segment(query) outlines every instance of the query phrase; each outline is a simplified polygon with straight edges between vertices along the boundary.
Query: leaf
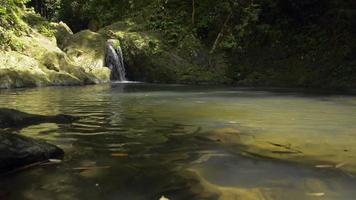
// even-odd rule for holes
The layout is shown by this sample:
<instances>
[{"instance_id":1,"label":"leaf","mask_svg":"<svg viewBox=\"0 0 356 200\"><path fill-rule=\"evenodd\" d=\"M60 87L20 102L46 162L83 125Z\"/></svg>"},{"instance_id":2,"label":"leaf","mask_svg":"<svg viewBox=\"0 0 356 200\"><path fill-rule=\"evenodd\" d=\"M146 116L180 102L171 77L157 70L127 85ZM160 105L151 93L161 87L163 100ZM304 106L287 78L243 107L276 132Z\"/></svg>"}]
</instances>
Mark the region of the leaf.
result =
<instances>
[{"instance_id":1,"label":"leaf","mask_svg":"<svg viewBox=\"0 0 356 200\"><path fill-rule=\"evenodd\" d=\"M321 192L319 193L307 193L308 196L320 197L325 195L326 194Z\"/></svg>"},{"instance_id":2,"label":"leaf","mask_svg":"<svg viewBox=\"0 0 356 200\"><path fill-rule=\"evenodd\" d=\"M4 8L0 8L0 15L2 15L6 14L6 9Z\"/></svg>"},{"instance_id":3,"label":"leaf","mask_svg":"<svg viewBox=\"0 0 356 200\"><path fill-rule=\"evenodd\" d=\"M112 167L110 166L93 166L91 167L81 167L71 168L74 170L85 170L100 169L108 169Z\"/></svg>"},{"instance_id":4,"label":"leaf","mask_svg":"<svg viewBox=\"0 0 356 200\"><path fill-rule=\"evenodd\" d=\"M62 160L58 159L49 159L47 160L51 163L62 163Z\"/></svg>"},{"instance_id":5,"label":"leaf","mask_svg":"<svg viewBox=\"0 0 356 200\"><path fill-rule=\"evenodd\" d=\"M129 154L125 152L114 152L116 153L112 153L111 156L114 157L125 157L129 156Z\"/></svg>"},{"instance_id":6,"label":"leaf","mask_svg":"<svg viewBox=\"0 0 356 200\"><path fill-rule=\"evenodd\" d=\"M161 196L159 200L170 200L164 196Z\"/></svg>"},{"instance_id":7,"label":"leaf","mask_svg":"<svg viewBox=\"0 0 356 200\"><path fill-rule=\"evenodd\" d=\"M62 163L62 160L56 159L48 159L48 162L43 162L45 163L40 164L41 166L50 165L54 165Z\"/></svg>"},{"instance_id":8,"label":"leaf","mask_svg":"<svg viewBox=\"0 0 356 200\"><path fill-rule=\"evenodd\" d=\"M344 162L342 163L340 163L334 166L336 167L334 168L338 169L346 165L348 163Z\"/></svg>"},{"instance_id":9,"label":"leaf","mask_svg":"<svg viewBox=\"0 0 356 200\"><path fill-rule=\"evenodd\" d=\"M314 167L319 168L334 168L334 165L317 165Z\"/></svg>"}]
</instances>

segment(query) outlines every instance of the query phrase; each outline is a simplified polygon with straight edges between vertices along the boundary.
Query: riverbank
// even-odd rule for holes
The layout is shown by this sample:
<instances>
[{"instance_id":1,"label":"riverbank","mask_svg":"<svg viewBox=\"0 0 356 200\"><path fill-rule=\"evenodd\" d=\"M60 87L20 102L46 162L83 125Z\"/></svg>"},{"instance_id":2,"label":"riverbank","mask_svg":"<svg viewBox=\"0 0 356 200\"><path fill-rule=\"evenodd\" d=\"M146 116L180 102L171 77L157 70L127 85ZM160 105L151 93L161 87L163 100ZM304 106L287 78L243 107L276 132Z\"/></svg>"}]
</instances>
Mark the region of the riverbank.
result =
<instances>
[{"instance_id":1,"label":"riverbank","mask_svg":"<svg viewBox=\"0 0 356 200\"><path fill-rule=\"evenodd\" d=\"M32 10L16 6L14 12L15 26L10 26L8 21L1 21L6 25L1 29L0 68L0 89L23 87L80 85L105 83L110 81L110 72L105 63L107 41L112 40L121 47L128 80L155 83L207 84L268 87L319 88L337 90L353 90L356 85L354 65L355 60L350 55L352 51L353 39L346 46L338 45L332 51L328 51L330 44L316 42L318 48L314 49L305 45L298 46L302 41L312 39L305 35L298 37L301 41L295 41L292 36L291 40L282 41L267 47L255 42L242 50L237 49L229 50L222 48L218 48L212 53L205 41L193 34L179 35L179 41L168 39L166 34L149 26L152 22L142 21L141 17L133 15L116 22L112 22L106 26L81 30L75 33L63 22L57 23L47 21Z\"/></svg>"}]
</instances>

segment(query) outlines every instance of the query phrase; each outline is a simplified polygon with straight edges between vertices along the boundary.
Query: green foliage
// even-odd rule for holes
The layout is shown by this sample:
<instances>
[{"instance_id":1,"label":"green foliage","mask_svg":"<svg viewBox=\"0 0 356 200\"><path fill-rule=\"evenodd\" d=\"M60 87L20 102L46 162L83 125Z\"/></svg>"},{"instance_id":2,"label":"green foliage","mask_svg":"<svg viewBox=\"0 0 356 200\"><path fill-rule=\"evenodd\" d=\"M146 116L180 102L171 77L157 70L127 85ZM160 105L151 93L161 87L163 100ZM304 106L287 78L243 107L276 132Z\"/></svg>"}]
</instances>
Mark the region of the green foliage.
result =
<instances>
[{"instance_id":1,"label":"green foliage","mask_svg":"<svg viewBox=\"0 0 356 200\"><path fill-rule=\"evenodd\" d=\"M320 85L343 85L355 81L356 74L354 53L356 48L356 1L352 0L249 0L223 0L219 1L207 0L195 0L193 17L192 0L46 0L31 0L27 5L32 7L45 18L53 20L61 20L68 24L75 32L89 28L95 31L102 27L117 21L132 21L135 28L141 31L155 32L162 36L162 42L169 46L173 47L185 56L197 55L198 50L204 47L215 54L209 56L218 56L222 55L230 61L230 67L227 74L230 78L238 82L251 84L258 83L275 85L279 83L290 84L295 86ZM2 48L13 44L11 48L22 48L12 41L14 35L18 35L26 29L21 22L21 13L22 7L26 0L0 0L0 44ZM48 37L54 35L50 24L42 19L38 20L28 20L29 24L37 22L32 26Z\"/></svg>"},{"instance_id":2,"label":"green foliage","mask_svg":"<svg viewBox=\"0 0 356 200\"><path fill-rule=\"evenodd\" d=\"M48 37L53 37L55 33L55 30L49 21L42 17L38 14L34 12L27 12L25 17L24 18L25 22L31 27L35 29L40 33Z\"/></svg>"},{"instance_id":3,"label":"green foliage","mask_svg":"<svg viewBox=\"0 0 356 200\"><path fill-rule=\"evenodd\" d=\"M149 19L149 20L147 24L148 29L156 31L158 31L163 34L167 42L168 43L172 45L177 45L185 36L189 34L189 28L188 30L186 26L184 26L180 20L186 18L188 13L183 10L178 13L173 18L169 11L166 7L168 3L168 1L158 1L157 3L152 5L153 12Z\"/></svg>"},{"instance_id":4,"label":"green foliage","mask_svg":"<svg viewBox=\"0 0 356 200\"><path fill-rule=\"evenodd\" d=\"M16 48L20 45L12 45L13 37L15 35L19 36L22 32L27 31L27 27L26 26L23 22L21 18L23 10L23 5L28 1L26 0L2 0L0 3L0 49L5 49L11 47Z\"/></svg>"},{"instance_id":5,"label":"green foliage","mask_svg":"<svg viewBox=\"0 0 356 200\"><path fill-rule=\"evenodd\" d=\"M51 26L49 23L45 23L39 27L38 31L42 34L48 37L53 37L55 33L55 31Z\"/></svg>"},{"instance_id":6,"label":"green foliage","mask_svg":"<svg viewBox=\"0 0 356 200\"><path fill-rule=\"evenodd\" d=\"M111 24L116 21L124 19L124 17L132 13L137 9L147 5L149 1L125 0L89 0L61 0L59 14L59 19L65 21L73 30L75 32L88 28L92 22L96 22L100 27Z\"/></svg>"},{"instance_id":7,"label":"green foliage","mask_svg":"<svg viewBox=\"0 0 356 200\"><path fill-rule=\"evenodd\" d=\"M58 11L60 10L60 6L61 0L30 0L27 4L28 7L33 7L37 13L49 20L56 20L58 17Z\"/></svg>"}]
</instances>

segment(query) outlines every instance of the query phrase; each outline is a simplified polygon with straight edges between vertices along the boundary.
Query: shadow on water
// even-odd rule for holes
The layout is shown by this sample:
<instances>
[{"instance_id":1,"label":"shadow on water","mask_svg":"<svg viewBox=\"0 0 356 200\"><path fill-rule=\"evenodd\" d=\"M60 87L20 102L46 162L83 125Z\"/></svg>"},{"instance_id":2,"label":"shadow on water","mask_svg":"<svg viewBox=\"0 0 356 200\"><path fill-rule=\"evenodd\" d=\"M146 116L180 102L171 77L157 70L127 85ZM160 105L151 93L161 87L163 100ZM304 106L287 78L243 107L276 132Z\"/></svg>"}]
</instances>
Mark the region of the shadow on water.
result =
<instances>
[{"instance_id":1,"label":"shadow on water","mask_svg":"<svg viewBox=\"0 0 356 200\"><path fill-rule=\"evenodd\" d=\"M23 129L20 133L34 137L45 139L63 148L67 152L62 165L43 166L9 176L0 178L0 199L158 199L163 195L171 199L312 199L320 198L327 199L353 199L356 195L356 179L338 170L319 169L309 166L255 156L251 155L218 141L204 138L213 130L229 127L241 129L239 134L245 134L254 136L265 135L271 140L280 133L260 131L267 127L259 127L265 123L285 118L282 111L288 110L303 116L300 122L306 117L302 107L311 104L318 109L312 112L319 112L324 109L320 99L280 95L264 91L246 91L204 87L190 88L186 86L165 86L141 84L115 84L83 87L49 88L11 91L0 94L0 106L9 107L40 114L54 114L63 113L84 117L71 125L42 124ZM313 115L311 124L306 123L301 127L286 123L274 125L273 129L280 128L284 132L289 130L293 136L295 130L312 130L299 135L303 139L316 131L330 130L327 126L317 130L309 128L319 123L323 124L334 118L327 114L320 116L327 118L321 123L307 107L307 114ZM355 102L355 98L335 99L327 97L333 103L327 105L338 114L337 110L344 106L348 109L354 108L355 104L346 102ZM354 130L351 120L346 122L341 114L339 120L345 121L342 131ZM267 109L270 113L265 119L258 116L266 114L261 108ZM250 121L257 121L260 126L256 126ZM339 129L334 124L330 129ZM293 137L285 133L284 137ZM281 101L286 107L281 106Z\"/></svg>"}]
</instances>

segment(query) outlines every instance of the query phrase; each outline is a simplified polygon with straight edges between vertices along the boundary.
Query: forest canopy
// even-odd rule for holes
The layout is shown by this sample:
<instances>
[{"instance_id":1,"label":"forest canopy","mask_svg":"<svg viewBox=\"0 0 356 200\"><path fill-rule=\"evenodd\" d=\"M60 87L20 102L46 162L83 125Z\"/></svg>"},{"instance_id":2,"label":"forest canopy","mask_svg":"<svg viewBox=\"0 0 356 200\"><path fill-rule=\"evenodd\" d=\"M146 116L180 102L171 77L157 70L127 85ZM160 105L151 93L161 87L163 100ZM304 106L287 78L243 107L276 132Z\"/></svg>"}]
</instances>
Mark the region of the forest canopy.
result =
<instances>
[{"instance_id":1,"label":"forest canopy","mask_svg":"<svg viewBox=\"0 0 356 200\"><path fill-rule=\"evenodd\" d=\"M31 7L49 21L65 21L75 33L85 29L94 31L118 21L130 21L146 31L154 31L162 33L164 41L174 46L182 42L184 37L191 35L196 38L207 48L210 53L223 53L229 62L230 67L226 75L234 81L245 80L244 84L254 84L269 85L293 83L294 86L345 86L353 82L355 77L356 31L356 2L352 0L337 1L337 0L224 0L218 1L204 0L80 0L2 0L0 9L1 21L1 44L7 37L2 29L21 30L21 26L15 21L21 15L16 11L24 5Z\"/></svg>"}]
</instances>

